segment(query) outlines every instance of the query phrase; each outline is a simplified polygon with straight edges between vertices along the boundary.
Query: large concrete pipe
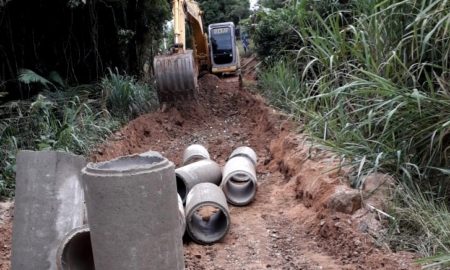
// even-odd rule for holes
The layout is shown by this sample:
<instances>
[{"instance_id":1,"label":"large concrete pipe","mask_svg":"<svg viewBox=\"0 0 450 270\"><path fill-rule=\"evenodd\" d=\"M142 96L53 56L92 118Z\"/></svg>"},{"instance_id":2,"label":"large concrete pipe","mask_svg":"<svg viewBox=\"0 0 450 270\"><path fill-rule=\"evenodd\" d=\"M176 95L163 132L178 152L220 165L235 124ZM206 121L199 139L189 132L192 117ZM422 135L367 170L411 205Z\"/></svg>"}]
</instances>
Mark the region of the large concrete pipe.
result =
<instances>
[{"instance_id":1,"label":"large concrete pipe","mask_svg":"<svg viewBox=\"0 0 450 270\"><path fill-rule=\"evenodd\" d=\"M183 249L181 235L181 229L178 217L179 211L178 207L174 167L173 163L154 151L144 154L121 157L110 161L99 163L89 163L83 170L83 179L95 266L96 270L137 270L146 269L165 270L184 269Z\"/></svg>"},{"instance_id":2,"label":"large concrete pipe","mask_svg":"<svg viewBox=\"0 0 450 270\"><path fill-rule=\"evenodd\" d=\"M232 157L243 156L249 158L256 167L257 163L257 156L255 152L252 148L246 146L242 146L237 148L230 154L229 160L230 159L234 158Z\"/></svg>"},{"instance_id":3,"label":"large concrete pipe","mask_svg":"<svg viewBox=\"0 0 450 270\"><path fill-rule=\"evenodd\" d=\"M256 194L257 186L257 180L255 166L252 161L248 158L243 156L235 156L228 161L225 165L223 172L223 178L221 186L227 198L228 202L234 205L241 206L249 204L254 198Z\"/></svg>"},{"instance_id":4,"label":"large concrete pipe","mask_svg":"<svg viewBox=\"0 0 450 270\"><path fill-rule=\"evenodd\" d=\"M217 242L223 238L228 232L231 222L227 202L222 190L217 186L211 183L200 183L193 187L187 196L186 207L186 213L187 231L190 237L196 242L202 244L209 244Z\"/></svg>"},{"instance_id":5,"label":"large concrete pipe","mask_svg":"<svg viewBox=\"0 0 450 270\"><path fill-rule=\"evenodd\" d=\"M87 225L80 227L76 228L69 232L60 243L57 252L56 261L58 270L95 270L92 248L90 235L90 231Z\"/></svg>"},{"instance_id":6,"label":"large concrete pipe","mask_svg":"<svg viewBox=\"0 0 450 270\"><path fill-rule=\"evenodd\" d=\"M184 202L186 202L186 197L189 192L196 184L208 182L213 184L220 185L222 177L221 167L215 162L211 160L200 160L200 161L175 169L176 177L176 181L177 189L178 193Z\"/></svg>"},{"instance_id":7,"label":"large concrete pipe","mask_svg":"<svg viewBox=\"0 0 450 270\"><path fill-rule=\"evenodd\" d=\"M202 160L206 159L210 160L210 155L205 147L199 144L193 144L186 148L183 155L183 166Z\"/></svg>"},{"instance_id":8,"label":"large concrete pipe","mask_svg":"<svg viewBox=\"0 0 450 270\"><path fill-rule=\"evenodd\" d=\"M47 151L38 152L30 151L20 151L17 156L17 161L15 204L13 225L12 270L56 270L56 254L58 245L66 233L83 224L84 216L84 200L81 182L81 170L87 163L83 157L61 152Z\"/></svg>"}]
</instances>

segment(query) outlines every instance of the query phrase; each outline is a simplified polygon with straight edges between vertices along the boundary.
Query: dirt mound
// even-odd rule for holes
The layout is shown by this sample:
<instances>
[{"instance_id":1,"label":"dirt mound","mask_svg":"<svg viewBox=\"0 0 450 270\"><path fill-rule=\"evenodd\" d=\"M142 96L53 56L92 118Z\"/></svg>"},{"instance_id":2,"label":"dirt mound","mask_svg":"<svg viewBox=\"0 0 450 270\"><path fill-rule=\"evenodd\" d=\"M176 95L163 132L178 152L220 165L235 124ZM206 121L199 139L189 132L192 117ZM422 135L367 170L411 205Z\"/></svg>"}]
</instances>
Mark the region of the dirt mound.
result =
<instances>
[{"instance_id":1,"label":"dirt mound","mask_svg":"<svg viewBox=\"0 0 450 270\"><path fill-rule=\"evenodd\" d=\"M408 252L393 254L385 247L377 247L375 240L363 232L367 228L361 227L362 221L369 221L378 223L380 229L382 220L375 220L371 212L363 210L362 194L357 190L349 188L347 178L350 170L341 167L338 158L332 153L313 146L306 136L292 134L286 129L271 145L272 160L270 164L271 171L280 170L290 181L294 182L296 197L305 207L317 213L314 218L303 224L309 228L311 235L323 250L337 257L345 265L355 264L362 267L364 266L370 269L413 269L409 262L414 257ZM294 214L302 217L302 212Z\"/></svg>"},{"instance_id":2,"label":"dirt mound","mask_svg":"<svg viewBox=\"0 0 450 270\"><path fill-rule=\"evenodd\" d=\"M207 74L199 80L200 86L198 100L182 104L142 116L132 121L125 127L109 139L107 143L99 147L90 158L94 161L102 161L124 155L146 151L150 149L161 152L177 164L181 164L181 155L185 147L193 143L201 143L208 147L216 160L225 160L232 151L234 146L241 145L249 145L260 151L268 151L268 146L271 136L271 126L265 116L268 110L264 105L262 100L253 98L249 93L241 90L235 78L221 80L215 75ZM233 146L220 147L229 141ZM249 133L247 129L253 129L254 127L258 128ZM261 137L261 132L270 134ZM225 83L230 80L234 83ZM241 121L242 116L245 120Z\"/></svg>"}]
</instances>

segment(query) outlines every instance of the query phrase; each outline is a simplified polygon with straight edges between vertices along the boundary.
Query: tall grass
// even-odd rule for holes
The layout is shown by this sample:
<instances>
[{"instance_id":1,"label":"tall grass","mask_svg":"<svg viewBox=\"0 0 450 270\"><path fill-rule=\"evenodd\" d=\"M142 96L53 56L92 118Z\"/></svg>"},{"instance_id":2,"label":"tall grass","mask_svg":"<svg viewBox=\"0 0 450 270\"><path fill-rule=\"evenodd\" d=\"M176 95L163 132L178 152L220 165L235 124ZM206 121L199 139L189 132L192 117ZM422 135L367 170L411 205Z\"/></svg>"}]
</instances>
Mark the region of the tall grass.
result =
<instances>
[{"instance_id":1,"label":"tall grass","mask_svg":"<svg viewBox=\"0 0 450 270\"><path fill-rule=\"evenodd\" d=\"M324 144L343 154L356 167L356 174L352 181L355 187L361 186L364 176L376 171L392 174L409 186L427 186L429 192L448 188L450 177L450 52L450 1L429 0L377 1L353 1L345 7L329 7L326 12L317 8L314 1L299 1L288 10L278 10L265 15L271 23L275 24L280 12L297 15L289 20L290 34L295 33L298 39L285 40L285 49L280 49L276 57L268 58L271 63L261 75L260 86L274 105L291 113L304 121L310 133L314 135ZM444 208L437 212L431 196L424 200L411 201L407 198L399 201L405 209L412 211L420 203L429 215L429 226L435 226ZM434 233L441 233L445 240L433 250L423 252L424 248L416 248L425 255L448 251L450 247L450 237L442 231L448 227L438 226ZM264 41L264 31L256 31L256 40ZM409 215L411 223L417 223L417 215Z\"/></svg>"},{"instance_id":2,"label":"tall grass","mask_svg":"<svg viewBox=\"0 0 450 270\"><path fill-rule=\"evenodd\" d=\"M112 73L103 79L101 84L87 85L82 85L74 87L67 86L58 76L54 75L47 79L29 70L24 70L18 78L26 85L31 85L44 88L42 92L32 100L11 102L0 106L0 198L12 196L14 191L15 165L15 156L18 149L39 150L60 150L88 156L95 146L128 120L157 106L155 99L155 91L149 86L139 83L133 77Z\"/></svg>"},{"instance_id":3,"label":"tall grass","mask_svg":"<svg viewBox=\"0 0 450 270\"><path fill-rule=\"evenodd\" d=\"M127 118L134 117L150 110L158 104L156 92L151 86L138 82L134 77L126 75L121 75L116 69L114 73L110 68L109 73L101 82L101 86L103 91L103 97L107 105L108 110L116 117L121 117L125 116Z\"/></svg>"}]
</instances>

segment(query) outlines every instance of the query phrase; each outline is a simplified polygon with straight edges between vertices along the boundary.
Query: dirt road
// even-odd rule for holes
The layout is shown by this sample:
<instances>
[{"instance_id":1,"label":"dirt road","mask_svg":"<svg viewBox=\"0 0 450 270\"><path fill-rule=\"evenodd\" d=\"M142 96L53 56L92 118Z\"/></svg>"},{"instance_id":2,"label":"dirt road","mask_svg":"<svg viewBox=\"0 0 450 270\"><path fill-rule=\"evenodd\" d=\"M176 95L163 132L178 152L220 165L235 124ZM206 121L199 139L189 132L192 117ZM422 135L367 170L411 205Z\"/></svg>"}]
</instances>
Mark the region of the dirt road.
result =
<instances>
[{"instance_id":1,"label":"dirt road","mask_svg":"<svg viewBox=\"0 0 450 270\"><path fill-rule=\"evenodd\" d=\"M159 151L179 166L183 149L194 142L206 145L213 159L222 165L235 147L247 145L255 149L259 157L258 168L258 191L255 201L247 207L231 207L232 222L229 234L219 243L209 246L202 246L189 241L185 243L186 268L194 270L207 269L351 269L414 269L412 253L393 253L377 246L374 240L361 229L362 220L355 215L329 209L327 203L337 187L346 185L346 173L336 169L337 159L330 153L312 147L306 137L295 133L296 127L288 118L265 105L261 98L240 87L237 78L218 78L212 75L206 75L200 81L201 86L199 101L141 116L113 136L91 156L92 160L99 161L123 155L151 150ZM6 226L0 222L1 245L10 246L10 230L5 228L11 222L8 218ZM0 263L5 265L9 255L2 251Z\"/></svg>"}]
</instances>

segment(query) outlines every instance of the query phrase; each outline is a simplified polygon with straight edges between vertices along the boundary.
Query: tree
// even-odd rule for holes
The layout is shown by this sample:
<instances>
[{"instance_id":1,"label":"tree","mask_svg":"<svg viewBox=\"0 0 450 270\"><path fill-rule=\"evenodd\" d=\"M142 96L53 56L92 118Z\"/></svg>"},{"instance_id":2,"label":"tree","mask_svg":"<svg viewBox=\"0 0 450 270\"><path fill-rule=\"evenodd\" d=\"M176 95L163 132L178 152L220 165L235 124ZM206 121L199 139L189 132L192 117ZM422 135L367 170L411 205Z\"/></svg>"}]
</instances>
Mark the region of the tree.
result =
<instances>
[{"instance_id":1,"label":"tree","mask_svg":"<svg viewBox=\"0 0 450 270\"><path fill-rule=\"evenodd\" d=\"M204 23L207 27L209 24L216 23L232 21L237 25L241 19L247 18L250 14L250 4L249 0L224 0L220 1L214 0L198 0L199 3L204 13Z\"/></svg>"},{"instance_id":2,"label":"tree","mask_svg":"<svg viewBox=\"0 0 450 270\"><path fill-rule=\"evenodd\" d=\"M27 68L46 76L52 71L57 71L69 84L94 82L104 75L108 67L115 67L130 74L137 74L142 68L144 61L150 59L156 53L166 21L171 18L170 3L166 0L13 0L0 0L0 90L6 89L11 94L4 99L25 98L29 95L29 87L23 88L16 79L21 68Z\"/></svg>"},{"instance_id":3,"label":"tree","mask_svg":"<svg viewBox=\"0 0 450 270\"><path fill-rule=\"evenodd\" d=\"M260 7L261 6L267 8L274 9L281 8L287 5L285 4L290 1L284 0L259 0Z\"/></svg>"}]
</instances>

